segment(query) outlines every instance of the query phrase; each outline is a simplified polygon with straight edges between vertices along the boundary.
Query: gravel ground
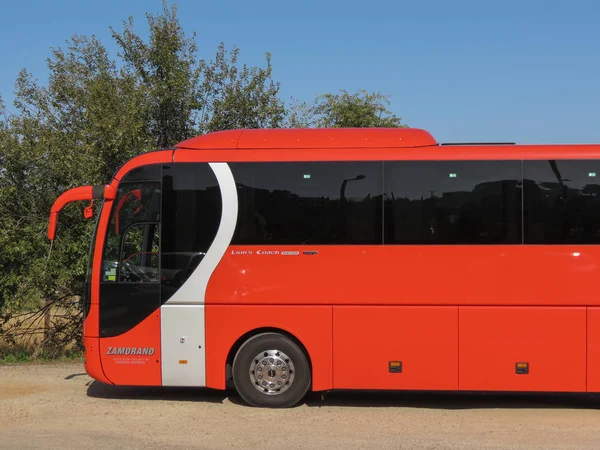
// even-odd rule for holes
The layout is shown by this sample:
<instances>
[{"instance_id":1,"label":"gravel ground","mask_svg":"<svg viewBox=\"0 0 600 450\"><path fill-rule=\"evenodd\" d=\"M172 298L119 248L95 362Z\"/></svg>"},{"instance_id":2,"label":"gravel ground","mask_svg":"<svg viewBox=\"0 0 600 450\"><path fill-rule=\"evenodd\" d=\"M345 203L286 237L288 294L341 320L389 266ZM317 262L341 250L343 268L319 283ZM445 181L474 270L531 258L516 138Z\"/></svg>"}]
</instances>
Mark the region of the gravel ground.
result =
<instances>
[{"instance_id":1,"label":"gravel ground","mask_svg":"<svg viewBox=\"0 0 600 450\"><path fill-rule=\"evenodd\" d=\"M319 448L478 449L600 449L600 398L583 395L499 395L419 393L331 393L323 398L312 393L304 404L288 410L269 410L246 407L236 394L200 389L110 387L94 381L85 374L81 363L63 364L28 364L0 366L0 449L164 449L219 449L223 448L308 449Z\"/></svg>"}]
</instances>

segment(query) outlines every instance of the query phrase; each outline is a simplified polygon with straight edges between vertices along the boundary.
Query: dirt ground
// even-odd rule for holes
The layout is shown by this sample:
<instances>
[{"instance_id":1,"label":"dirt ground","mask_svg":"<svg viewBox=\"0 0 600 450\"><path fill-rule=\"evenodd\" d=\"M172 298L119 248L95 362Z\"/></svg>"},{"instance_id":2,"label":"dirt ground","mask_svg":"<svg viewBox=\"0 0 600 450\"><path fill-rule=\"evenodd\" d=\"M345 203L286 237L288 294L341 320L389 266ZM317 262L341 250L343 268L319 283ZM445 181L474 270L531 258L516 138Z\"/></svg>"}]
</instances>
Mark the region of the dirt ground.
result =
<instances>
[{"instance_id":1,"label":"dirt ground","mask_svg":"<svg viewBox=\"0 0 600 450\"><path fill-rule=\"evenodd\" d=\"M305 449L321 448L482 449L600 449L600 398L583 395L481 395L424 393L330 393L323 398L313 393L300 407L284 410L257 409L245 406L236 394L200 389L110 387L91 380L85 373L81 363L0 366L0 449L164 449L220 449L224 448Z\"/></svg>"}]
</instances>

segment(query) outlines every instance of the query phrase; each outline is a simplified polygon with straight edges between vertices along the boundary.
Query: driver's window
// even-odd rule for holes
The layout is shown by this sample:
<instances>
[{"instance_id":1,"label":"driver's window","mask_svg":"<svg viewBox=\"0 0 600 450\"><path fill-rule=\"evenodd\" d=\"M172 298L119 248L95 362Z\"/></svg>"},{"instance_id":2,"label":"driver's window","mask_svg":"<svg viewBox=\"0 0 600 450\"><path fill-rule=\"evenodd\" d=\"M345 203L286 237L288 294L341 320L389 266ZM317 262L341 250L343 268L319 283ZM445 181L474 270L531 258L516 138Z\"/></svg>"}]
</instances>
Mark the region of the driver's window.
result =
<instances>
[{"instance_id":1,"label":"driver's window","mask_svg":"<svg viewBox=\"0 0 600 450\"><path fill-rule=\"evenodd\" d=\"M121 248L119 265L120 269L119 280L122 282L159 282L159 241L158 224L137 224L132 226L126 230L123 239Z\"/></svg>"},{"instance_id":2,"label":"driver's window","mask_svg":"<svg viewBox=\"0 0 600 450\"><path fill-rule=\"evenodd\" d=\"M113 203L103 254L102 282L158 282L159 259L158 254L158 226L160 210L160 182L146 181L120 182L117 197Z\"/></svg>"}]
</instances>

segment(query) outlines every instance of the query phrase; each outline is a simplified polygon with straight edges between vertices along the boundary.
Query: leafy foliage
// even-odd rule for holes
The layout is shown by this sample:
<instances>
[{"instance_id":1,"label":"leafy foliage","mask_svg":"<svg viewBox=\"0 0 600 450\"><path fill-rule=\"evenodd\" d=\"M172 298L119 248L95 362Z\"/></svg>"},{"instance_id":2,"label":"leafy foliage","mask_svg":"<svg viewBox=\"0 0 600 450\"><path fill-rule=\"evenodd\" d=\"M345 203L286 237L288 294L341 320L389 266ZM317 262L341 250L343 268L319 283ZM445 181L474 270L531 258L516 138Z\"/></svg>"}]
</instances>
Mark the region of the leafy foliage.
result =
<instances>
[{"instance_id":1,"label":"leafy foliage","mask_svg":"<svg viewBox=\"0 0 600 450\"><path fill-rule=\"evenodd\" d=\"M126 79L131 77L132 83L140 96L137 108L141 113L145 130L153 139L153 146L167 148L178 142L187 138L196 133L195 119L202 105L202 100L200 96L201 79L205 64L197 59L197 47L195 43L195 35L187 39L177 19L176 8L163 4L163 15L146 14L150 33L148 43L135 33L133 17L123 23L123 31L120 33L111 28L113 37L119 46L123 65L122 77Z\"/></svg>"},{"instance_id":2,"label":"leafy foliage","mask_svg":"<svg viewBox=\"0 0 600 450\"><path fill-rule=\"evenodd\" d=\"M337 94L321 94L310 104L303 102L296 102L292 107L288 116L289 127L346 128L365 128L406 127L401 123L401 119L392 114L386 107L390 104L389 97L379 93L370 93L364 90L360 90L350 95L346 90L342 90Z\"/></svg>"},{"instance_id":3,"label":"leafy foliage","mask_svg":"<svg viewBox=\"0 0 600 450\"><path fill-rule=\"evenodd\" d=\"M266 54L267 68L242 66L238 69L239 51L235 46L229 54L221 43L219 47L214 61L205 66L202 94L204 99L204 108L200 124L201 131L206 132L242 128L277 128L283 125L285 114L285 108L278 96L280 85L272 80L271 54Z\"/></svg>"},{"instance_id":4,"label":"leafy foliage","mask_svg":"<svg viewBox=\"0 0 600 450\"><path fill-rule=\"evenodd\" d=\"M64 314L72 309L73 301L83 290L92 224L81 219L82 205L70 205L61 214L57 238L52 251L46 236L49 211L55 199L64 191L74 186L107 183L118 167L135 155L159 147L163 148L202 132L244 126L279 126L285 111L277 96L278 85L272 81L270 59L267 54L267 68L238 66L239 51L235 48L228 58L224 44L218 47L216 61L208 63L199 59L193 37L187 37L179 24L175 8L164 4L160 15L147 14L149 37L146 42L135 32L132 18L123 23L123 31L110 30L119 48L118 58L113 58L96 37L72 36L64 48L54 48L48 61L50 74L47 85L42 85L24 69L16 81L15 112L9 114L0 99L0 268L0 332L6 341L14 338L23 321L13 315L13 311L37 311L50 305ZM46 334L45 341L62 345L70 341L77 333L81 317L79 313L65 322L78 325L75 329L54 323L51 332Z\"/></svg>"},{"instance_id":5,"label":"leafy foliage","mask_svg":"<svg viewBox=\"0 0 600 450\"><path fill-rule=\"evenodd\" d=\"M10 113L0 98L0 343L23 346L19 340L37 334L31 324L38 324L48 310L52 312L54 321L43 337L45 354L53 354L48 348L80 350L81 314L76 304L84 288L87 258L93 223L81 219L83 204L70 205L61 214L57 239L52 247L46 237L49 211L55 199L72 186L105 184L123 163L137 154L157 148L166 148L197 134L233 128L320 127L400 127L400 120L387 110L388 97L361 91L351 95L346 92L320 95L310 106L297 102L288 112L279 96L280 84L274 81L270 53L265 54L266 67L249 66L240 63L240 50L234 46L229 52L223 43L218 46L213 61L199 58L195 35L187 36L178 21L176 8L164 2L161 14L146 14L149 38L145 41L135 29L133 17L124 21L121 30L110 29L119 50L116 56L111 56L104 45L94 36L73 35L63 47L53 48L47 62L50 74L46 84L41 84L24 68L16 79L14 107Z\"/></svg>"}]
</instances>

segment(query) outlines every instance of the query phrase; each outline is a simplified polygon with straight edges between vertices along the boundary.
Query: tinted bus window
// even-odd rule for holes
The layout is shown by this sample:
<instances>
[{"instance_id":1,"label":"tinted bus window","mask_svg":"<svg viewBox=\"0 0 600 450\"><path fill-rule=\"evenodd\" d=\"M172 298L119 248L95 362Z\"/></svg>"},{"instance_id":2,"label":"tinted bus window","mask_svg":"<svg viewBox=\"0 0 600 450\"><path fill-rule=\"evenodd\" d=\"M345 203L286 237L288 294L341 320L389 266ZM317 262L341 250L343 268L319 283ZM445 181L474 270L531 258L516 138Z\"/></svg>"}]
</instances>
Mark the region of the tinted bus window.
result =
<instances>
[{"instance_id":1,"label":"tinted bus window","mask_svg":"<svg viewBox=\"0 0 600 450\"><path fill-rule=\"evenodd\" d=\"M217 233L221 217L221 196L217 180L208 163L181 163L163 167L163 176L161 251L161 302L165 303L187 279L204 257Z\"/></svg>"},{"instance_id":2,"label":"tinted bus window","mask_svg":"<svg viewBox=\"0 0 600 450\"><path fill-rule=\"evenodd\" d=\"M381 244L382 226L382 162L278 162L274 163L236 163L230 164L238 188L239 204L238 222L234 238L234 244L294 244L298 245L329 244Z\"/></svg>"},{"instance_id":3,"label":"tinted bus window","mask_svg":"<svg viewBox=\"0 0 600 450\"><path fill-rule=\"evenodd\" d=\"M101 281L106 282L147 281L156 281L151 276L147 278L143 277L141 272L123 262L134 254L139 254L138 261L143 261L149 272L158 270L158 264L151 268L152 241L155 233L154 228L158 225L160 209L160 182L143 181L145 182L120 182L118 189L117 196L114 202L104 248L102 275ZM133 277L121 277L126 272L133 272L128 275L136 274L137 278Z\"/></svg>"},{"instance_id":4,"label":"tinted bus window","mask_svg":"<svg viewBox=\"0 0 600 450\"><path fill-rule=\"evenodd\" d=\"M521 243L521 161L399 161L385 163L385 244L502 244Z\"/></svg>"},{"instance_id":5,"label":"tinted bus window","mask_svg":"<svg viewBox=\"0 0 600 450\"><path fill-rule=\"evenodd\" d=\"M524 207L525 243L552 244L596 244L600 242L600 161L590 160L565 160L549 161L525 161L523 166L524 184Z\"/></svg>"},{"instance_id":6,"label":"tinted bus window","mask_svg":"<svg viewBox=\"0 0 600 450\"><path fill-rule=\"evenodd\" d=\"M117 336L130 330L146 318L160 306L159 263L158 259L159 243L159 226L161 199L161 181L122 181L119 185L116 198L112 203L112 209L104 249L101 273L99 319L101 337ZM141 180L145 178L147 173L157 172L154 167L145 167L136 171L136 179ZM126 176L125 180L132 179Z\"/></svg>"}]
</instances>

